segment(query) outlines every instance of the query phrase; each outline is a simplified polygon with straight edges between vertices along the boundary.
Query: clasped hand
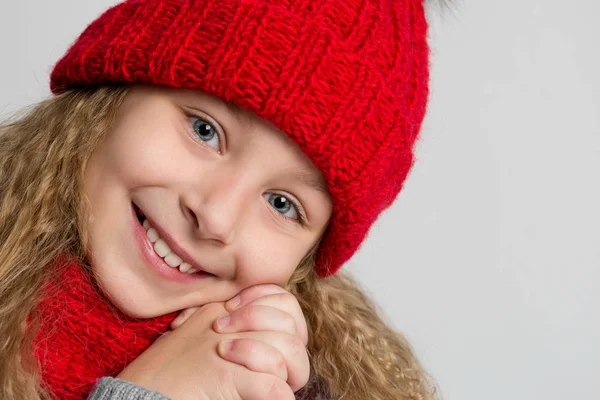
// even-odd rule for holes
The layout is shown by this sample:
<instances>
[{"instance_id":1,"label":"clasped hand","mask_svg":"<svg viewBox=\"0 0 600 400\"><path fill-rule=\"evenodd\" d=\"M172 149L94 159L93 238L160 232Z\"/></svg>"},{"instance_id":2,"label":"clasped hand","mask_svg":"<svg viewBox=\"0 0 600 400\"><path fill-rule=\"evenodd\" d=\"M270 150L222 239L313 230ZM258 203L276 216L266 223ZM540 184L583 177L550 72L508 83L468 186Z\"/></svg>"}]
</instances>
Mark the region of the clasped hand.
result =
<instances>
[{"instance_id":1,"label":"clasped hand","mask_svg":"<svg viewBox=\"0 0 600 400\"><path fill-rule=\"evenodd\" d=\"M295 398L294 393L308 382L310 367L307 351L308 336L305 318L295 297L281 287L266 284L249 287L226 303L213 303L183 310L170 326L172 330L163 335L125 369L117 377L157 391L174 400L291 400Z\"/></svg>"}]
</instances>

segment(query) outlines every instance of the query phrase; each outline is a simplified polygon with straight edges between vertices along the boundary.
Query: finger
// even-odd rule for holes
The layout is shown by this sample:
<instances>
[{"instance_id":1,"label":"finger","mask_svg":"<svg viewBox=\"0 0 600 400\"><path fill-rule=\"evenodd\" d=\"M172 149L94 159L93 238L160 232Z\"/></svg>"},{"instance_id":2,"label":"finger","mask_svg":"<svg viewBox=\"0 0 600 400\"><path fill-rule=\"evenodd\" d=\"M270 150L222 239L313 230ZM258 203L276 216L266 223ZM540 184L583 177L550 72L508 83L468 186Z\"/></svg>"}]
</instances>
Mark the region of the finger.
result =
<instances>
[{"instance_id":1,"label":"finger","mask_svg":"<svg viewBox=\"0 0 600 400\"><path fill-rule=\"evenodd\" d=\"M232 314L217 319L213 324L213 329L219 333L224 333L250 331L276 331L288 333L293 335L297 333L295 318L287 312L268 306L252 304L236 310Z\"/></svg>"},{"instance_id":2,"label":"finger","mask_svg":"<svg viewBox=\"0 0 600 400\"><path fill-rule=\"evenodd\" d=\"M295 400L294 392L286 382L273 375L246 371L248 373L243 375L243 379L238 379L236 386L239 397L244 400Z\"/></svg>"},{"instance_id":3,"label":"finger","mask_svg":"<svg viewBox=\"0 0 600 400\"><path fill-rule=\"evenodd\" d=\"M256 299L249 303L253 306L269 306L287 313L294 318L296 333L303 341L304 345L308 345L308 331L304 314L295 296L285 290L283 293L270 294Z\"/></svg>"},{"instance_id":4,"label":"finger","mask_svg":"<svg viewBox=\"0 0 600 400\"><path fill-rule=\"evenodd\" d=\"M218 302L214 303L207 303L185 317L186 319L185 323L175 324L177 330L184 330L188 332L200 332L210 328L213 322L220 317L228 315L228 313L224 306L224 303Z\"/></svg>"},{"instance_id":5,"label":"finger","mask_svg":"<svg viewBox=\"0 0 600 400\"><path fill-rule=\"evenodd\" d=\"M225 306L228 311L231 312L248 304L261 297L273 294L288 293L286 290L279 286L272 284L262 284L249 287L243 290L236 296L225 303Z\"/></svg>"},{"instance_id":6,"label":"finger","mask_svg":"<svg viewBox=\"0 0 600 400\"><path fill-rule=\"evenodd\" d=\"M278 377L284 381L287 381L288 377L286 361L283 355L275 348L259 340L247 339L241 339L229 340L221 342L218 347L218 354L224 359L237 364L242 365L251 370L257 372L269 373Z\"/></svg>"},{"instance_id":7,"label":"finger","mask_svg":"<svg viewBox=\"0 0 600 400\"><path fill-rule=\"evenodd\" d=\"M262 331L258 332L246 332L231 334L224 334L227 339L253 339L264 343L275 348L282 354L285 359L288 377L287 382L294 392L305 386L308 381L310 373L310 362L306 348L298 336L280 332Z\"/></svg>"},{"instance_id":8,"label":"finger","mask_svg":"<svg viewBox=\"0 0 600 400\"><path fill-rule=\"evenodd\" d=\"M193 307L182 310L178 315L171 323L170 326L172 330L174 330L181 326L187 319L197 311L201 307Z\"/></svg>"}]
</instances>

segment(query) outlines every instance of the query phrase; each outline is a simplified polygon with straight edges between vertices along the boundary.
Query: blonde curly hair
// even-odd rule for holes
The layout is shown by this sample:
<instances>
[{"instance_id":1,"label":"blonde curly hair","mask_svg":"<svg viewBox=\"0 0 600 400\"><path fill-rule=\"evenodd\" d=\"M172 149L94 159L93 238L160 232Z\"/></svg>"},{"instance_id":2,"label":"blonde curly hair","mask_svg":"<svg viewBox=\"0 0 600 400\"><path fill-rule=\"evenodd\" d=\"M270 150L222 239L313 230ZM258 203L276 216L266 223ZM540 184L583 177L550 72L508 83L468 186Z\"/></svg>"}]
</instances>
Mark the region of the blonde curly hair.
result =
<instances>
[{"instance_id":1,"label":"blonde curly hair","mask_svg":"<svg viewBox=\"0 0 600 400\"><path fill-rule=\"evenodd\" d=\"M18 117L0 124L0 398L50 399L50 395L42 389L37 364L31 348L38 326L36 319L29 320L40 300L40 287L49 271L47 267L55 257L66 252L83 259L88 241L85 232L87 205L82 190L83 174L90 156L105 137L129 88L123 85L73 89L34 105ZM318 392L328 391L330 397L351 400L387 400L391 399L432 400L437 392L432 380L420 364L406 339L387 325L374 304L351 277L343 271L324 279L317 276L314 266L315 246L300 264L289 281L287 289L297 297L307 319L310 338L308 348L313 369L310 388L319 387ZM304 388L296 394L300 399L309 388Z\"/></svg>"}]
</instances>

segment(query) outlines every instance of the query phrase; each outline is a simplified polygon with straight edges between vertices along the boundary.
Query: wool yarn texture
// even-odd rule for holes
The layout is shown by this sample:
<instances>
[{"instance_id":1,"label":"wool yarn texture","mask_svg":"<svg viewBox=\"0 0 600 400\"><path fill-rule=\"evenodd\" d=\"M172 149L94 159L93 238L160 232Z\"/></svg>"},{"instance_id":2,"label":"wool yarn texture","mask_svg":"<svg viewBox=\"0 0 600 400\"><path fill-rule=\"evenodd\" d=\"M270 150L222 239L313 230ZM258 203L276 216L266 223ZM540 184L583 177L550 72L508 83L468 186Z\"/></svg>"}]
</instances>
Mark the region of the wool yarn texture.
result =
<instances>
[{"instance_id":1,"label":"wool yarn texture","mask_svg":"<svg viewBox=\"0 0 600 400\"><path fill-rule=\"evenodd\" d=\"M128 365L152 345L157 338L170 329L170 324L179 313L178 311L150 319L138 319L127 316L113 306L97 285L90 269L71 257L61 257L49 267L54 272L44 285L42 300L35 311L39 324L38 330L33 342L33 353L39 367L42 388L50 394L51 398L58 400L86 400L99 378L115 377ZM295 394L296 400L324 400L333 399L323 381L317 375L311 375L309 382Z\"/></svg>"},{"instance_id":2,"label":"wool yarn texture","mask_svg":"<svg viewBox=\"0 0 600 400\"><path fill-rule=\"evenodd\" d=\"M42 386L56 400L85 400L99 377L110 376L114 377L148 348L161 335L169 330L170 324L179 313L175 312L159 317L145 320L132 318L122 313L112 305L97 285L90 271L80 263L69 257L62 257L51 266L54 273L44 286L42 300L36 309L39 326L33 344L33 352L38 363Z\"/></svg>"},{"instance_id":3,"label":"wool yarn texture","mask_svg":"<svg viewBox=\"0 0 600 400\"><path fill-rule=\"evenodd\" d=\"M414 162L414 145L420 131L428 97L429 65L428 28L422 0L129 0L110 8L87 27L52 71L50 86L54 94L79 86L115 83L142 83L200 90L242 107L271 122L290 137L322 172L333 202L332 218L317 251L316 266L319 277L333 275L357 250L377 218L396 199Z\"/></svg>"}]
</instances>

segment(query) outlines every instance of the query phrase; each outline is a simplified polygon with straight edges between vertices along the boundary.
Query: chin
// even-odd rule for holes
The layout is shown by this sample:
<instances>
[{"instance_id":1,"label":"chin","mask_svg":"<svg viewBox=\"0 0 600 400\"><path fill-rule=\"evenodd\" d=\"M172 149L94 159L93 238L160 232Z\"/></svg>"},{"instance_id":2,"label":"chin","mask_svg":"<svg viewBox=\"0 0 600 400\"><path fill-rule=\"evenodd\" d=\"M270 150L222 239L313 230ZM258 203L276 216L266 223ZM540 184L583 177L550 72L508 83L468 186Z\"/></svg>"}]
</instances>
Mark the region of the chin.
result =
<instances>
[{"instance_id":1,"label":"chin","mask_svg":"<svg viewBox=\"0 0 600 400\"><path fill-rule=\"evenodd\" d=\"M123 287L114 282L104 282L100 279L102 289L106 297L110 302L114 306L121 312L131 318L146 319L157 317L170 313L176 310L168 304L151 293L147 293L143 290L134 290L130 287Z\"/></svg>"},{"instance_id":2,"label":"chin","mask_svg":"<svg viewBox=\"0 0 600 400\"><path fill-rule=\"evenodd\" d=\"M176 311L166 308L148 307L148 302L144 301L137 301L130 299L111 299L112 304L124 314L132 318L143 319L148 319L158 317ZM140 305L145 303L145 306Z\"/></svg>"}]
</instances>

